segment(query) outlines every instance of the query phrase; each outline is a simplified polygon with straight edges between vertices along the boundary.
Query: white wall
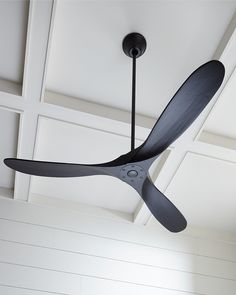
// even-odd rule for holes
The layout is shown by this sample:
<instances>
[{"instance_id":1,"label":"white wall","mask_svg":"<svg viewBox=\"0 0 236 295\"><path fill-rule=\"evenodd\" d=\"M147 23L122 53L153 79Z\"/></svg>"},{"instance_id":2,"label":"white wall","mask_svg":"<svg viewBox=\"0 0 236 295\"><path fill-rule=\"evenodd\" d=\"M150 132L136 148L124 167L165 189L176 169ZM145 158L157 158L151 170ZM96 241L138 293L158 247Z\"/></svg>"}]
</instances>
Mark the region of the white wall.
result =
<instances>
[{"instance_id":1,"label":"white wall","mask_svg":"<svg viewBox=\"0 0 236 295\"><path fill-rule=\"evenodd\" d=\"M37 295L51 294L114 295L138 294L153 295L186 295L193 294L236 295L236 247L234 243L210 239L196 238L182 234L166 234L153 228L147 228L124 222L117 222L74 212L0 198L0 294L9 295L26 295L30 294Z\"/></svg>"}]
</instances>

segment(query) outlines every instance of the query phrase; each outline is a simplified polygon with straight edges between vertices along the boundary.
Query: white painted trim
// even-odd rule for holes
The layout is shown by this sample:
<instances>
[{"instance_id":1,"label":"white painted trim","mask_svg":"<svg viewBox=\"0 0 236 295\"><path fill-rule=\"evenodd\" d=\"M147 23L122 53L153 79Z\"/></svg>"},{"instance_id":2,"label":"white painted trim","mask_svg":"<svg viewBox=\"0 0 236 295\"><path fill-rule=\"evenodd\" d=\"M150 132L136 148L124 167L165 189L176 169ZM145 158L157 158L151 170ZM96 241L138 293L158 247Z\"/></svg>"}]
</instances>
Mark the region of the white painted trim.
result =
<instances>
[{"instance_id":1,"label":"white painted trim","mask_svg":"<svg viewBox=\"0 0 236 295\"><path fill-rule=\"evenodd\" d=\"M26 49L23 86L23 100L25 101L24 112L21 116L17 156L20 158L25 158L32 159L35 143L35 139L37 128L38 117L37 106L36 104L40 102L43 87L45 71L45 65L48 53L47 46L48 48L48 40L50 35L51 21L53 5L53 1L30 1L29 17ZM27 200L28 198L30 182L30 176L22 173L16 173L15 182L14 198L23 200Z\"/></svg>"}]
</instances>

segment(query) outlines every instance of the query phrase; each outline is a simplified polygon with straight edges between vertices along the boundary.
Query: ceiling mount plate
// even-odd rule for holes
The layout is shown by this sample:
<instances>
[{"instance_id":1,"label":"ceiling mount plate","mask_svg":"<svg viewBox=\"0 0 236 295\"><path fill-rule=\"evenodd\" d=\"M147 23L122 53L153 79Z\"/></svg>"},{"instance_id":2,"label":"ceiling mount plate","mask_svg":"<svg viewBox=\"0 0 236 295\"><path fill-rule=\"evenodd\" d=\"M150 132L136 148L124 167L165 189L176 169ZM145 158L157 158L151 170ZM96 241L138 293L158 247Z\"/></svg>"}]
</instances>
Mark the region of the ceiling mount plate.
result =
<instances>
[{"instance_id":1,"label":"ceiling mount plate","mask_svg":"<svg viewBox=\"0 0 236 295\"><path fill-rule=\"evenodd\" d=\"M147 44L145 39L144 36L138 33L129 33L123 40L123 41L122 45L124 53L128 56L132 58L134 57L138 58L138 57L142 56L146 49Z\"/></svg>"}]
</instances>

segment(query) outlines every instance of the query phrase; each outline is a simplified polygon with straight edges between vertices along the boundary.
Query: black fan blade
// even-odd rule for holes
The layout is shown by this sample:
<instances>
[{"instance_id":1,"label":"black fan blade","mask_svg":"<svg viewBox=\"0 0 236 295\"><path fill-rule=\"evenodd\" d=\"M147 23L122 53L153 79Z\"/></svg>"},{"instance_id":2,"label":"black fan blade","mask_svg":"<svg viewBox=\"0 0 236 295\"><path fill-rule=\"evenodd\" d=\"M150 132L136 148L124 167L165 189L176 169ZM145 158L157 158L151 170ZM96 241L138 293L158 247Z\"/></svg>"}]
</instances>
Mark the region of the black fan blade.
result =
<instances>
[{"instance_id":1,"label":"black fan blade","mask_svg":"<svg viewBox=\"0 0 236 295\"><path fill-rule=\"evenodd\" d=\"M182 214L173 204L173 203L158 190L150 179L151 178L147 177L143 184L141 195L142 198L155 218L167 229L172 232L179 232L185 229L187 225L187 221Z\"/></svg>"},{"instance_id":2,"label":"black fan blade","mask_svg":"<svg viewBox=\"0 0 236 295\"><path fill-rule=\"evenodd\" d=\"M193 122L209 102L219 88L223 80L225 71L223 64L219 61L213 60L201 66L195 71L188 78L176 93L159 118L156 123L145 142L141 146L136 149L136 153L132 159L134 161L140 161L157 156L161 153L181 135Z\"/></svg>"},{"instance_id":3,"label":"black fan blade","mask_svg":"<svg viewBox=\"0 0 236 295\"><path fill-rule=\"evenodd\" d=\"M101 175L109 175L108 167L103 166L102 164L98 165L91 165L75 164L69 163L49 162L29 160L20 159L12 158L8 158L3 161L8 167L20 172L27 174L40 176L53 177L78 177L82 176Z\"/></svg>"}]
</instances>

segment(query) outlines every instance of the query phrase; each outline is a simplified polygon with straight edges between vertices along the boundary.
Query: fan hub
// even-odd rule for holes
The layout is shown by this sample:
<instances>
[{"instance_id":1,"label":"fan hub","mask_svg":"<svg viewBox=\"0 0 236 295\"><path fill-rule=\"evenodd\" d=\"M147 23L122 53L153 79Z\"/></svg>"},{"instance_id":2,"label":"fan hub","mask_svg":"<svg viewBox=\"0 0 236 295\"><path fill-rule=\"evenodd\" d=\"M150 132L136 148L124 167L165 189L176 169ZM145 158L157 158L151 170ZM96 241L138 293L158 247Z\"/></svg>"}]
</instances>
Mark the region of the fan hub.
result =
<instances>
[{"instance_id":1,"label":"fan hub","mask_svg":"<svg viewBox=\"0 0 236 295\"><path fill-rule=\"evenodd\" d=\"M134 178L138 176L138 172L135 170L130 170L127 172L127 176L133 178Z\"/></svg>"},{"instance_id":2,"label":"fan hub","mask_svg":"<svg viewBox=\"0 0 236 295\"><path fill-rule=\"evenodd\" d=\"M130 164L130 165L123 166L120 171L120 179L126 182L131 183L137 182L142 180L145 179L146 175L146 173L144 169L140 166L134 164Z\"/></svg>"}]
</instances>

